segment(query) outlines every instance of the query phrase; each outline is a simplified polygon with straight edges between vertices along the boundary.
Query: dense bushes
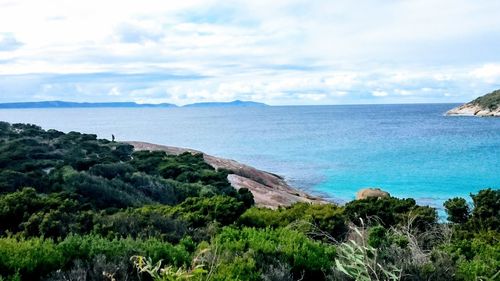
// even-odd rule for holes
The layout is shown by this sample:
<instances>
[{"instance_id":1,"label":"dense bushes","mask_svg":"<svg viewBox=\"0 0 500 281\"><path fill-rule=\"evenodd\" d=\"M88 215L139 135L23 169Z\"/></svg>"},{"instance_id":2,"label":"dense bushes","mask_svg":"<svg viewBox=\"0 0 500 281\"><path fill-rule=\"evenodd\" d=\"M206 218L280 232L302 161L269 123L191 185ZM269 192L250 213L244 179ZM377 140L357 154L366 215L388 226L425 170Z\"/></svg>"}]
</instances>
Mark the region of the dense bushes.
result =
<instances>
[{"instance_id":1,"label":"dense bushes","mask_svg":"<svg viewBox=\"0 0 500 281\"><path fill-rule=\"evenodd\" d=\"M27 236L61 237L73 232L79 233L88 231L91 227L93 214L83 211L77 201L71 198L70 195L62 193L55 193L47 196L39 194L32 188L24 188L23 190L11 193L0 197L0 234L11 233L21 233Z\"/></svg>"},{"instance_id":2,"label":"dense bushes","mask_svg":"<svg viewBox=\"0 0 500 281\"><path fill-rule=\"evenodd\" d=\"M463 198L452 198L444 204L450 223L437 223L436 209L417 205L414 199L383 198L352 201L342 207L331 204L315 205L300 203L274 210L255 207L252 194L246 189L234 190L227 180L227 171L215 170L204 162L203 156L186 153L176 156L164 152L134 151L131 145L101 140L94 135L71 132L66 134L53 130L45 131L34 125L0 123L0 280L157 280L288 280L485 280L498 278L500 255L500 190L486 189L472 196L472 206Z\"/></svg>"},{"instance_id":3,"label":"dense bushes","mask_svg":"<svg viewBox=\"0 0 500 281\"><path fill-rule=\"evenodd\" d=\"M190 255L182 244L175 246L157 239L135 240L130 238L109 240L98 236L72 236L67 237L59 243L49 239L39 238L20 239L18 238L0 238L0 272L4 275L12 275L18 272L25 280L35 280L59 269L68 270L74 265L75 261L89 262L93 259L99 256L104 256L109 261L116 263L122 262L123 260L128 261L129 257L133 255L144 255L149 256L156 260L163 260L168 263L173 265L180 266L187 264L191 259ZM125 272L133 275L133 268L125 268Z\"/></svg>"},{"instance_id":4,"label":"dense bushes","mask_svg":"<svg viewBox=\"0 0 500 281\"><path fill-rule=\"evenodd\" d=\"M500 103L500 90L495 90L495 91L480 97L472 101L472 103L478 105L483 108L494 110L497 108Z\"/></svg>"},{"instance_id":5,"label":"dense bushes","mask_svg":"<svg viewBox=\"0 0 500 281\"><path fill-rule=\"evenodd\" d=\"M481 190L477 195L471 195L473 201L474 207L472 214L471 223L477 228L485 230L493 230L500 231L500 190L494 190L490 189Z\"/></svg>"},{"instance_id":6,"label":"dense bushes","mask_svg":"<svg viewBox=\"0 0 500 281\"><path fill-rule=\"evenodd\" d=\"M492 231L488 232L477 233L473 239L462 239L456 240L452 243L446 245L446 250L453 256L456 261L457 273L457 277L461 280L488 280L496 274L497 278L500 277L498 274L500 271L500 234L497 232ZM496 280L492 278L491 280Z\"/></svg>"},{"instance_id":7,"label":"dense bushes","mask_svg":"<svg viewBox=\"0 0 500 281\"><path fill-rule=\"evenodd\" d=\"M345 205L345 213L348 218L357 225L364 224L372 225L373 224L380 224L386 227L390 227L398 225L411 224L418 229L423 231L434 225L437 221L437 213L435 209L429 207L416 205L415 200L411 198L405 199L400 199L392 197L386 198L375 198L373 197L362 200L351 201Z\"/></svg>"},{"instance_id":8,"label":"dense bushes","mask_svg":"<svg viewBox=\"0 0 500 281\"><path fill-rule=\"evenodd\" d=\"M94 232L109 238L123 237L129 237L143 239L155 237L168 242L177 243L188 233L188 224L184 221L154 209L146 211L144 207L139 209L130 209L118 212L110 215L102 214L96 220L94 228Z\"/></svg>"},{"instance_id":9,"label":"dense bushes","mask_svg":"<svg viewBox=\"0 0 500 281\"><path fill-rule=\"evenodd\" d=\"M479 191L477 194L470 194L474 205L471 215L468 206L464 206L464 199L460 198L455 198L445 202L445 208L448 213L452 217L451 221L455 223L454 228L454 239L452 243L443 245L456 261L457 277L461 280L493 280L500 278L500 190L487 189Z\"/></svg>"},{"instance_id":10,"label":"dense bushes","mask_svg":"<svg viewBox=\"0 0 500 281\"><path fill-rule=\"evenodd\" d=\"M446 201L445 200L444 206L448 215L448 221L455 223L465 223L468 219L470 215L469 207L465 199L461 198L453 198Z\"/></svg>"},{"instance_id":11,"label":"dense bushes","mask_svg":"<svg viewBox=\"0 0 500 281\"><path fill-rule=\"evenodd\" d=\"M249 228L236 229L232 228L224 228L220 234L212 240L212 251L217 250L220 256L218 257L220 265L214 276L215 280L261 280L262 276L267 274L272 266L276 267L282 264L289 265L289 271L286 275L291 275L298 278L302 276L308 280L319 280L324 278L324 273L329 271L335 254L335 247L308 239L305 234L292 230L281 228L274 230L268 228L260 230Z\"/></svg>"},{"instance_id":12,"label":"dense bushes","mask_svg":"<svg viewBox=\"0 0 500 281\"><path fill-rule=\"evenodd\" d=\"M332 204L318 205L313 205L305 203L298 203L289 207L272 210L264 208L252 208L248 210L239 218L238 223L241 225L262 228L271 227L275 228L280 227L285 227L295 223L297 228L310 234L318 238L329 238L324 236L326 235L337 240L342 240L347 231L346 219L343 213L343 209Z\"/></svg>"}]
</instances>

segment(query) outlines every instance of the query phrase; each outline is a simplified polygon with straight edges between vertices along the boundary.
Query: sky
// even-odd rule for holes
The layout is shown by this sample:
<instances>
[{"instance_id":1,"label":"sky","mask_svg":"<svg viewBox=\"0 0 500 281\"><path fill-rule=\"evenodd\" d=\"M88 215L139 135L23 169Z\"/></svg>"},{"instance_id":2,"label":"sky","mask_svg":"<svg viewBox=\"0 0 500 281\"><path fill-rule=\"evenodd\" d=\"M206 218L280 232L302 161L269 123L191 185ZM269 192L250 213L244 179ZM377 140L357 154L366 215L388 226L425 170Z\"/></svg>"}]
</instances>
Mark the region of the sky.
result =
<instances>
[{"instance_id":1,"label":"sky","mask_svg":"<svg viewBox=\"0 0 500 281\"><path fill-rule=\"evenodd\" d=\"M248 100L277 105L463 102L500 88L500 0L370 0L347 1L327 0L286 1L258 0L247 1L99 0L0 0L0 102L18 102L56 100L88 102L132 101L140 103L174 103L180 105L194 102Z\"/></svg>"}]
</instances>

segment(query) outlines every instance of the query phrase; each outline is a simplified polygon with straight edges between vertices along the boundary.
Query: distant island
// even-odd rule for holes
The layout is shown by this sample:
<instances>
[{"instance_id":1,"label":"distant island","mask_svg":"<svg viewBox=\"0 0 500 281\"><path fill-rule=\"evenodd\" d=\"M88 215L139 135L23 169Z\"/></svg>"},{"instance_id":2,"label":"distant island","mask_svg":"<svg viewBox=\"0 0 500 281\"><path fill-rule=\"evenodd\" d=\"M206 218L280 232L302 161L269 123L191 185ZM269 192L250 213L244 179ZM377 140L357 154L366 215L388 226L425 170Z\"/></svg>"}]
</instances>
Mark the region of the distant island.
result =
<instances>
[{"instance_id":1,"label":"distant island","mask_svg":"<svg viewBox=\"0 0 500 281\"><path fill-rule=\"evenodd\" d=\"M256 102L248 101L234 100L236 101L228 102L206 102L196 103L184 105L184 107L259 107L268 106L267 104Z\"/></svg>"},{"instance_id":2,"label":"distant island","mask_svg":"<svg viewBox=\"0 0 500 281\"><path fill-rule=\"evenodd\" d=\"M177 105L168 103L152 104L143 104L132 102L104 102L100 103L82 102L49 101L44 101L40 102L28 102L6 103L0 103L0 109L5 109L38 108L169 108L180 107ZM229 102L207 102L188 104L181 107L256 107L269 106L263 103L247 101L236 100Z\"/></svg>"},{"instance_id":3,"label":"distant island","mask_svg":"<svg viewBox=\"0 0 500 281\"><path fill-rule=\"evenodd\" d=\"M500 90L496 90L492 92L483 96L479 97L474 100L470 102L460 106L452 109L447 112L446 115L451 116L479 116L483 117L485 116L500 117Z\"/></svg>"}]
</instances>

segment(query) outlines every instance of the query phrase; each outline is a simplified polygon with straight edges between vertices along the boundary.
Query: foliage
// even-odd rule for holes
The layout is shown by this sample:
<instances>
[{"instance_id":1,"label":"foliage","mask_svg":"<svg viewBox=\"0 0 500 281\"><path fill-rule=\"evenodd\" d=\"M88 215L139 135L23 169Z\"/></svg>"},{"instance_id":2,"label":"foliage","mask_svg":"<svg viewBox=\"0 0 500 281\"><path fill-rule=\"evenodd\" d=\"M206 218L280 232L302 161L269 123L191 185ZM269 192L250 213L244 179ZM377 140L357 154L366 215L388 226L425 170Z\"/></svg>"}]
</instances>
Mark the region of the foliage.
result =
<instances>
[{"instance_id":1,"label":"foliage","mask_svg":"<svg viewBox=\"0 0 500 281\"><path fill-rule=\"evenodd\" d=\"M162 262L158 261L155 265L150 258L146 258L142 256L133 256L131 259L140 274L145 273L151 276L154 281L169 281L192 280L203 280L204 275L206 275L207 271L203 269L203 265L196 265L191 269L187 270L181 267L176 269L172 266L168 266L162 267Z\"/></svg>"},{"instance_id":2,"label":"foliage","mask_svg":"<svg viewBox=\"0 0 500 281\"><path fill-rule=\"evenodd\" d=\"M413 220L413 226L422 231L424 231L437 223L437 213L435 209L425 206L418 206L413 198L401 199L392 197L386 198L370 198L348 202L345 206L345 210L344 212L349 219L359 226L361 221L366 222L369 224L380 224L385 227L389 227L399 225L406 225L410 219Z\"/></svg>"},{"instance_id":3,"label":"foliage","mask_svg":"<svg viewBox=\"0 0 500 281\"><path fill-rule=\"evenodd\" d=\"M378 254L377 249L364 243L360 244L356 243L355 240L348 240L350 241L340 244L337 249L338 253L338 257L335 261L335 269L356 280L364 281L377 280L400 280L402 270L392 266L385 268L378 260ZM359 230L355 229L360 236L362 235Z\"/></svg>"},{"instance_id":4,"label":"foliage","mask_svg":"<svg viewBox=\"0 0 500 281\"><path fill-rule=\"evenodd\" d=\"M89 231L92 227L93 214L88 212L81 208L76 200L69 195L64 193L54 193L47 196L38 193L32 188L25 188L23 189L0 197L0 233L14 233L18 232L28 236L62 237L72 232L80 233ZM74 212L80 209L82 212Z\"/></svg>"},{"instance_id":5,"label":"foliage","mask_svg":"<svg viewBox=\"0 0 500 281\"><path fill-rule=\"evenodd\" d=\"M477 98L471 103L478 105L482 108L486 108L492 110L493 110L497 109L500 105L500 90L496 90L492 92L483 96Z\"/></svg>"},{"instance_id":6,"label":"foliage","mask_svg":"<svg viewBox=\"0 0 500 281\"><path fill-rule=\"evenodd\" d=\"M51 239L35 238L24 239L16 238L0 238L0 272L3 274L16 274L17 271L24 280L34 280L56 270L66 268L77 260L87 262L101 255L105 256L108 260L117 262L134 255L145 255L151 257L156 260L164 260L170 264L181 266L188 263L190 259L190 255L186 250L182 244L175 246L154 238L142 240L137 240L129 238L111 239L111 240L98 236L78 236L72 235L59 242L55 242Z\"/></svg>"},{"instance_id":7,"label":"foliage","mask_svg":"<svg viewBox=\"0 0 500 281\"><path fill-rule=\"evenodd\" d=\"M473 201L474 207L472 214L472 222L477 228L489 230L488 229L499 231L500 229L500 189L494 190L490 188L479 191L477 195L471 195Z\"/></svg>"},{"instance_id":8,"label":"foliage","mask_svg":"<svg viewBox=\"0 0 500 281\"><path fill-rule=\"evenodd\" d=\"M97 232L107 235L112 232L124 236L126 231L136 229L129 234L135 237L145 237L159 234L170 240L179 240L178 235L168 235L169 229L175 230L183 227L183 223L156 214L144 220L136 215L124 218L130 214L123 211L113 216L107 214L123 209L159 203L170 205L177 205L189 198L203 196L207 198L218 195L231 196L226 199L214 198L218 210L210 210L209 201L189 200L177 210L193 224L202 225L214 220L227 224L235 220L244 210L253 204L253 198L247 190L236 191L228 184L226 172L215 170L203 161L203 156L186 153L178 156L167 155L165 152L133 151L131 145L100 140L96 136L71 132L66 134L52 130L46 131L34 125L0 123L2 128L0 140L0 233L21 233L26 236L64 237L71 233L87 234L97 227ZM147 223L152 224L148 231L141 230ZM125 230L125 221L132 227ZM104 215L98 213L104 210Z\"/></svg>"},{"instance_id":9,"label":"foliage","mask_svg":"<svg viewBox=\"0 0 500 281\"><path fill-rule=\"evenodd\" d=\"M452 198L444 202L444 206L446 211L448 215L448 219L450 222L459 223L464 223L469 219L470 213L469 207L467 204L466 200L462 198Z\"/></svg>"},{"instance_id":10,"label":"foliage","mask_svg":"<svg viewBox=\"0 0 500 281\"><path fill-rule=\"evenodd\" d=\"M111 214L101 214L96 220L94 227L93 232L104 236L110 238L128 237L145 239L155 237L169 242L176 243L180 241L188 232L188 225L186 221L165 213L163 208L157 208L154 206L146 206L144 207L124 210Z\"/></svg>"},{"instance_id":11,"label":"foliage","mask_svg":"<svg viewBox=\"0 0 500 281\"><path fill-rule=\"evenodd\" d=\"M0 280L197 280L403 280L494 280L499 278L500 258L500 189L485 189L471 195L473 204L469 206L464 198L452 198L444 203L451 223L438 223L435 208L417 205L414 199L389 198L358 200L339 206L332 204L315 205L300 203L274 210L255 207L252 193L246 189L234 190L227 180L228 171L217 170L206 164L201 154L168 155L161 151L133 151L133 147L127 144L98 139L96 135L42 129L36 125L0 123Z\"/></svg>"},{"instance_id":12,"label":"foliage","mask_svg":"<svg viewBox=\"0 0 500 281\"><path fill-rule=\"evenodd\" d=\"M234 198L226 196L216 196L209 198L197 198L193 197L187 199L182 203L171 209L171 213L182 218L191 224L191 226L196 227L206 226L210 222L215 221L220 223L223 225L228 225L234 222L246 209L244 203Z\"/></svg>"},{"instance_id":13,"label":"foliage","mask_svg":"<svg viewBox=\"0 0 500 281\"><path fill-rule=\"evenodd\" d=\"M126 260L114 261L107 258L103 255L99 255L88 261L76 260L69 269L63 270L58 270L49 274L49 275L41 279L45 281L58 281L81 280L104 280L108 281L127 280L134 280L135 274L127 270L129 267Z\"/></svg>"},{"instance_id":14,"label":"foliage","mask_svg":"<svg viewBox=\"0 0 500 281\"><path fill-rule=\"evenodd\" d=\"M218 261L219 266L213 276L214 280L260 280L262 274L266 273L270 264L281 262L290 265L290 273L297 277L303 276L304 280L320 280L324 279L324 272L328 271L331 263L335 255L335 247L324 243L311 240L304 234L297 231L284 228L271 229L269 228L259 230L245 227L241 229L227 227L211 241L212 248L217 248L220 256Z\"/></svg>"},{"instance_id":15,"label":"foliage","mask_svg":"<svg viewBox=\"0 0 500 281\"><path fill-rule=\"evenodd\" d=\"M301 203L297 203L290 206L276 210L255 207L248 210L238 219L238 224L248 226L262 228L271 227L275 228L288 226L293 223L297 223L297 228L319 238L324 238L325 235L332 237L337 240L342 240L347 230L346 221L342 208L332 204L324 204L320 205L316 204Z\"/></svg>"}]
</instances>

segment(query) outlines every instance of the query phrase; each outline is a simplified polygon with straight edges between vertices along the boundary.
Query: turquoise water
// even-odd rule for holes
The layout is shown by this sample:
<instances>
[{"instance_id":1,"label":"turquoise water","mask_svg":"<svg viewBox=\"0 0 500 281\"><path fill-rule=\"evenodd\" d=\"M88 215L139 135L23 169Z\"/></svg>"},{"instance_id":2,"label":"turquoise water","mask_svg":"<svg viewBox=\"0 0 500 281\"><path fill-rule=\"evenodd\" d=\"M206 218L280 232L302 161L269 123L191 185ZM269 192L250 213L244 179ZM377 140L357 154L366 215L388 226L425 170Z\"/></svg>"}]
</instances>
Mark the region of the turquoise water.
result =
<instances>
[{"instance_id":1,"label":"turquoise water","mask_svg":"<svg viewBox=\"0 0 500 281\"><path fill-rule=\"evenodd\" d=\"M240 108L182 108L162 109L154 108L20 109L0 110L0 120L11 122L26 122L38 124L45 128L53 128L67 132L71 130L97 134L108 139L113 134L120 140L139 140L162 144L194 148L215 155L234 159L284 176L294 186L308 189L340 202L353 199L358 189L370 186L380 187L395 196L416 198L420 203L438 206L448 197L465 196L484 187L500 188L500 118L445 117L441 114L455 104L420 104L416 105L364 105Z\"/></svg>"}]
</instances>

